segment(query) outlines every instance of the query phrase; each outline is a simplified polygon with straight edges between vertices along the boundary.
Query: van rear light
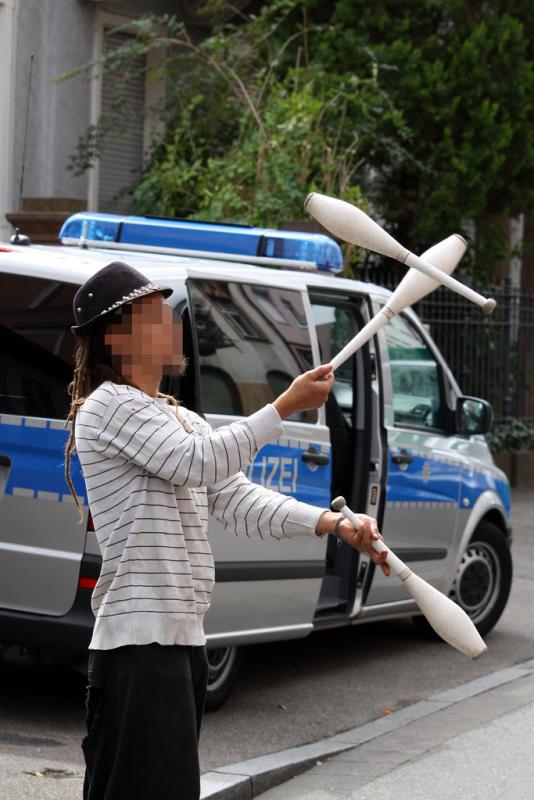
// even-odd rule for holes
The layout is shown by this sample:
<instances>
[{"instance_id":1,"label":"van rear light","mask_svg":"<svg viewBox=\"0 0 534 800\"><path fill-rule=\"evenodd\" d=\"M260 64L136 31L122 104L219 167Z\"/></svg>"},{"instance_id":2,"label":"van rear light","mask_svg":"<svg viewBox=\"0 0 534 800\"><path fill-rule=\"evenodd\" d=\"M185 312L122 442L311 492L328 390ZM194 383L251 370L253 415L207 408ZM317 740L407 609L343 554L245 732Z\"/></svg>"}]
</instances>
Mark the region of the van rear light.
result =
<instances>
[{"instance_id":1,"label":"van rear light","mask_svg":"<svg viewBox=\"0 0 534 800\"><path fill-rule=\"evenodd\" d=\"M80 577L79 580L79 588L84 589L94 589L96 585L97 580L96 578Z\"/></svg>"},{"instance_id":2,"label":"van rear light","mask_svg":"<svg viewBox=\"0 0 534 800\"><path fill-rule=\"evenodd\" d=\"M89 531L94 532L95 530L92 516L90 512L89 511L88 518L87 527L87 531Z\"/></svg>"}]
</instances>

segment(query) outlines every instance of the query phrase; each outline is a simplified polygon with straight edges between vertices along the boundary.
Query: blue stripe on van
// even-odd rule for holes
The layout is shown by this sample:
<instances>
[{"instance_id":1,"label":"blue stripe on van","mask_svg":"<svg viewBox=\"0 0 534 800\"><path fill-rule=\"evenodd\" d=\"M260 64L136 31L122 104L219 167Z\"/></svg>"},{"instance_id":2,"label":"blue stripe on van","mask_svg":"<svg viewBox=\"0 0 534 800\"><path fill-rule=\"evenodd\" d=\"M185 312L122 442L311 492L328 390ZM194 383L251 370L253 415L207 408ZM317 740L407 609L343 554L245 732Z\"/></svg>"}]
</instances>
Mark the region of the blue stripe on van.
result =
<instances>
[{"instance_id":1,"label":"blue stripe on van","mask_svg":"<svg viewBox=\"0 0 534 800\"><path fill-rule=\"evenodd\" d=\"M466 511L472 508L480 495L485 491L490 490L498 494L508 518L511 514L510 490L508 483L499 480L490 466L476 469L458 460L440 458L431 454L424 456L413 454L413 459L406 469L402 469L391 461L392 452L390 450L387 489L387 502L397 508L446 507L459 507Z\"/></svg>"},{"instance_id":2,"label":"blue stripe on van","mask_svg":"<svg viewBox=\"0 0 534 800\"><path fill-rule=\"evenodd\" d=\"M467 497L470 501L470 507L475 503L481 493L489 489L497 493L501 500L508 520L511 520L511 506L510 487L508 482L499 480L491 469L483 470L474 470L464 466L463 475L463 481L462 498Z\"/></svg>"},{"instance_id":3,"label":"blue stripe on van","mask_svg":"<svg viewBox=\"0 0 534 800\"><path fill-rule=\"evenodd\" d=\"M326 508L330 507L331 461L326 465L320 466L310 466L301 460L301 454L312 445L319 452L325 452L325 447L320 443L304 442L282 438L283 444L268 444L261 448L254 461L244 471L250 480L269 489L292 496L299 501ZM326 452L330 452L329 446Z\"/></svg>"},{"instance_id":4,"label":"blue stripe on van","mask_svg":"<svg viewBox=\"0 0 534 800\"><path fill-rule=\"evenodd\" d=\"M442 507L458 506L460 492L461 472L461 465L457 463L453 465L437 459L421 457L412 452L412 459L411 463L402 468L391 461L392 454L390 450L388 462L387 499L388 503L394 503L396 507L417 507L421 504L438 504Z\"/></svg>"},{"instance_id":5,"label":"blue stripe on van","mask_svg":"<svg viewBox=\"0 0 534 800\"><path fill-rule=\"evenodd\" d=\"M0 453L11 460L11 467L5 489L6 494L23 494L22 490L32 491L35 498L38 492L52 493L49 499L54 499L53 495L57 495L57 501L61 502L65 499L74 501L64 474L64 452L69 432L50 425L57 425L57 421L38 419L39 426L32 424L38 421L34 418L30 418L2 415L0 426ZM85 503L86 492L85 483L78 458L74 452L71 458L71 478L81 504ZM4 422L6 416L15 424Z\"/></svg>"},{"instance_id":6,"label":"blue stripe on van","mask_svg":"<svg viewBox=\"0 0 534 800\"><path fill-rule=\"evenodd\" d=\"M6 494L24 494L31 491L33 497L60 501L71 501L72 496L64 475L64 453L69 431L57 427L59 421L3 415L0 419L0 453L10 459L11 467L5 489ZM311 443L282 438L278 442L264 446L258 453L254 462L246 467L245 474L254 482L281 493L290 495L303 502L328 508L330 501L331 464L312 468L301 460L301 454ZM86 487L78 457L74 451L71 457L71 478L81 504L86 502ZM324 451L325 447L319 443L312 443L319 452ZM49 493L48 497L37 493Z\"/></svg>"}]
</instances>

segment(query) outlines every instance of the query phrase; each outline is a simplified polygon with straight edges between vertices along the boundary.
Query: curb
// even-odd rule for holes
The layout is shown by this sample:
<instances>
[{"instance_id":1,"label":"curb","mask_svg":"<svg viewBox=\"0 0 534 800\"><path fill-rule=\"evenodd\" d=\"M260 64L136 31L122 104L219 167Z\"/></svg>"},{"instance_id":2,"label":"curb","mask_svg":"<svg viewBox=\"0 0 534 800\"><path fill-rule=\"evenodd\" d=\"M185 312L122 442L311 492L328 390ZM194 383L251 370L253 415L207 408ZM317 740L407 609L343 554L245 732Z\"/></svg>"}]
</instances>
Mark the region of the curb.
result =
<instances>
[{"instance_id":1,"label":"curb","mask_svg":"<svg viewBox=\"0 0 534 800\"><path fill-rule=\"evenodd\" d=\"M415 721L497 687L534 673L534 658L511 667L504 668L451 689L433 695L424 700L398 710L386 716L313 743L296 747L222 767L204 774L201 779L201 800L249 800L311 768L317 761L363 744Z\"/></svg>"}]
</instances>

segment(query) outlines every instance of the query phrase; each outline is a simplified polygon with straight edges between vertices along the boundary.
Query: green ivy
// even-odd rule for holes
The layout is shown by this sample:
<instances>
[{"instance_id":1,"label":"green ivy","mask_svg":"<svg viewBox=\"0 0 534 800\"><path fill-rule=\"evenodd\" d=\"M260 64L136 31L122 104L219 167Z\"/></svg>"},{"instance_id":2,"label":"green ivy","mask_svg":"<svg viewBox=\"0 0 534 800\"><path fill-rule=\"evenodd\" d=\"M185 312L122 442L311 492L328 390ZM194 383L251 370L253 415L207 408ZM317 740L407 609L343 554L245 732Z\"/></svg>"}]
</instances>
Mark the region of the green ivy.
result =
<instances>
[{"instance_id":1,"label":"green ivy","mask_svg":"<svg viewBox=\"0 0 534 800\"><path fill-rule=\"evenodd\" d=\"M479 270L503 255L505 244L504 228L498 222L499 214L508 217L534 207L534 142L533 113L534 75L532 59L532 5L528 0L475 2L449 0L337 0L330 33L321 39L320 54L329 70L340 64L363 76L368 68L366 54L370 49L382 66L382 85L402 114L410 135L410 152L415 158L392 164L387 153L368 154L376 181L371 195L399 237L416 251L441 238L446 230L470 233L469 221L476 223L476 247L469 250L476 255Z\"/></svg>"},{"instance_id":2,"label":"green ivy","mask_svg":"<svg viewBox=\"0 0 534 800\"><path fill-rule=\"evenodd\" d=\"M529 450L534 450L534 424L528 424L517 419L509 417L498 420L494 423L492 431L488 433L486 437L492 451L497 452L507 451L508 452L519 452Z\"/></svg>"}]
</instances>

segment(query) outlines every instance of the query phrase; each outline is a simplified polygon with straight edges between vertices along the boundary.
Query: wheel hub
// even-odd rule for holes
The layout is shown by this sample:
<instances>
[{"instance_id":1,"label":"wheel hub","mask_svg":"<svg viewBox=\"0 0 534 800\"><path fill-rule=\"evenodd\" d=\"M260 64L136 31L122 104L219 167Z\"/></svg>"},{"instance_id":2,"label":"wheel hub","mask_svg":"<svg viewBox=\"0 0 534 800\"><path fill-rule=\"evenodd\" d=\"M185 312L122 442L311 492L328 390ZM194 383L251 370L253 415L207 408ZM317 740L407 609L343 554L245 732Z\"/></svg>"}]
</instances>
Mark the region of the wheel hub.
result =
<instances>
[{"instance_id":1,"label":"wheel hub","mask_svg":"<svg viewBox=\"0 0 534 800\"><path fill-rule=\"evenodd\" d=\"M225 680L229 671L231 671L236 654L236 648L232 646L209 649L207 654L208 656L208 687L212 691L219 687Z\"/></svg>"},{"instance_id":2,"label":"wheel hub","mask_svg":"<svg viewBox=\"0 0 534 800\"><path fill-rule=\"evenodd\" d=\"M459 566L452 589L451 596L469 615L474 620L480 618L491 603L498 588L499 574L499 563L489 547L485 544L473 542L468 545Z\"/></svg>"}]
</instances>

